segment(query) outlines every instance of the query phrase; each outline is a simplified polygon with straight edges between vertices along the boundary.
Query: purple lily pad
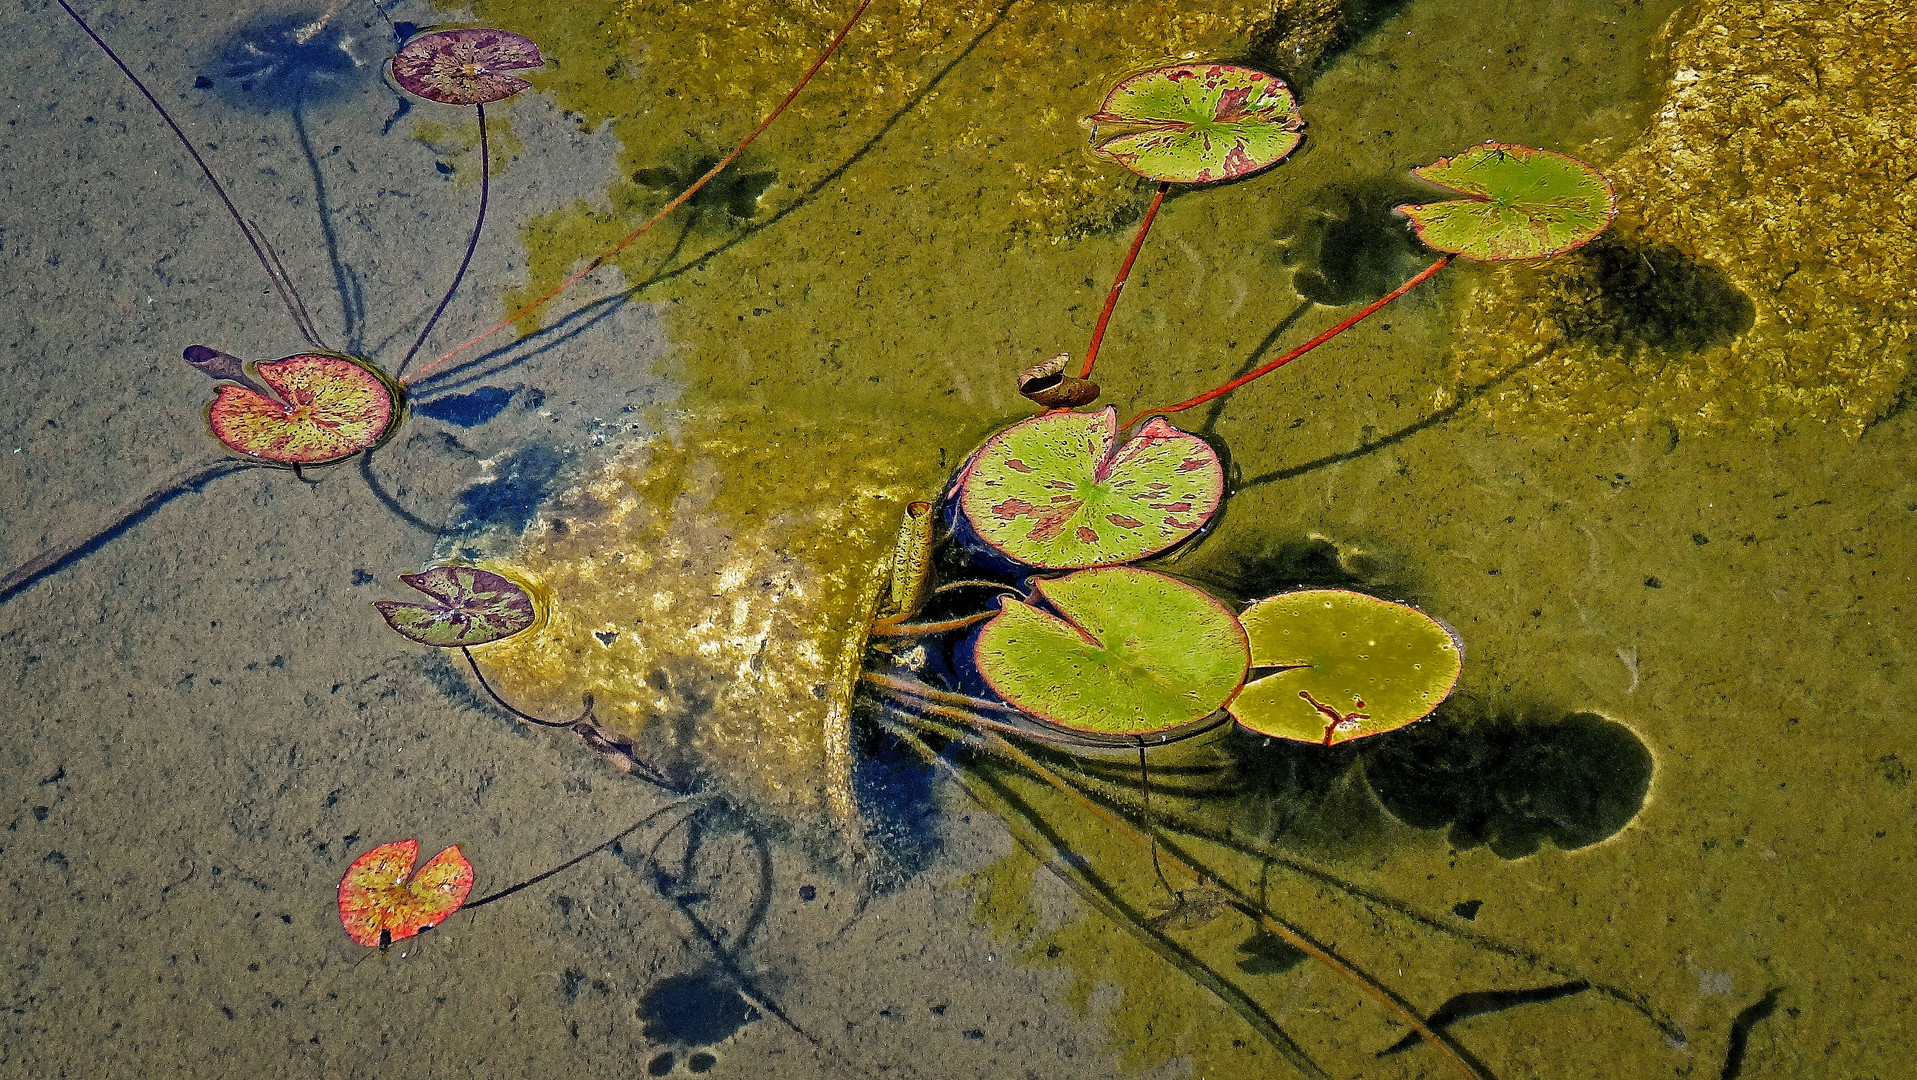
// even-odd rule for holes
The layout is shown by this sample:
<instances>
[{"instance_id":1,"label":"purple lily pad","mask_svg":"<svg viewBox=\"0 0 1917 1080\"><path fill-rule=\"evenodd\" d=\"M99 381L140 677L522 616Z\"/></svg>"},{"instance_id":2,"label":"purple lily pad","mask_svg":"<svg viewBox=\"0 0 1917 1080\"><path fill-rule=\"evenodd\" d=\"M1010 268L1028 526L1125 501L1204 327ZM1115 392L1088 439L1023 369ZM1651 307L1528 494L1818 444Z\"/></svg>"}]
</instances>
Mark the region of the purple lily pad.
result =
<instances>
[{"instance_id":1,"label":"purple lily pad","mask_svg":"<svg viewBox=\"0 0 1917 1080\"><path fill-rule=\"evenodd\" d=\"M373 602L392 629L416 643L445 648L473 646L506 638L532 626L538 616L528 590L500 574L465 566L438 566L417 574L400 575L400 581L430 598L430 603L383 600Z\"/></svg>"},{"instance_id":2,"label":"purple lily pad","mask_svg":"<svg viewBox=\"0 0 1917 1080\"><path fill-rule=\"evenodd\" d=\"M523 36L491 28L468 28L433 32L417 36L405 44L392 59L392 75L404 90L432 101L451 104L476 105L501 100L531 86L527 81L507 72L542 66L544 62L535 44Z\"/></svg>"}]
</instances>

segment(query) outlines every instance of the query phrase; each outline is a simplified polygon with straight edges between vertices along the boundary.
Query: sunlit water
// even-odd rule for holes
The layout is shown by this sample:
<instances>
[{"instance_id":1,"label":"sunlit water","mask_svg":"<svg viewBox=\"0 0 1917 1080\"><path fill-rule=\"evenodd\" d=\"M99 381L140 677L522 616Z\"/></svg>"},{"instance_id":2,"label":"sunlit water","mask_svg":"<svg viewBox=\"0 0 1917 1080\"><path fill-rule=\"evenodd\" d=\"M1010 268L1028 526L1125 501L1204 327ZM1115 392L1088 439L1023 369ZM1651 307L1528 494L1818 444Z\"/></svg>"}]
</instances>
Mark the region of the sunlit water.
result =
<instances>
[{"instance_id":1,"label":"sunlit water","mask_svg":"<svg viewBox=\"0 0 1917 1080\"><path fill-rule=\"evenodd\" d=\"M1917 492L1908 470L1910 152L1909 33L1889 6L1468 3L1237 5L874 5L841 55L724 182L547 312L545 331L421 384L409 425L368 460L304 475L247 469L185 492L0 604L8 724L0 876L9 891L0 1069L10 1075L313 1075L1458 1076L1352 984L1202 895L1173 900L1143 850L1017 764L953 748L936 770L885 731L885 705L833 706L868 579L908 499L933 497L981 438L1026 414L1013 374L1085 342L1149 191L1084 153L1078 120L1124 72L1188 53L1263 65L1294 83L1309 127L1305 147L1269 174L1168 200L1115 317L1098 369L1106 400L1129 412L1192 395L1326 327L1430 261L1388 209L1427 194L1406 171L1489 138L1556 149L1607 169L1624 211L1605 239L1535 270L1456 269L1297 365L1180 421L1222 449L1230 495L1217 529L1161 568L1236 602L1303 585L1350 587L1417 604L1459 631L1464 680L1433 719L1333 750L1224 732L1152 754L1150 817L1130 754L1047 755L1048 766L1390 989L1498 1077L1897 1075L1914 833L1910 673L1902 651ZM91 529L163 482L221 458L202 420L210 384L176 357L195 342L262 359L302 347L240 235L164 125L57 6L32 1L9 17L0 226L8 393L0 397L7 567ZM179 121L279 253L331 344L393 364L458 264L478 193L472 114L399 96L379 75L401 24L449 15L360 5L234 11L144 4L82 9ZM492 110L493 204L474 268L433 340L443 351L609 244L735 141L816 53L846 10L733 4L486 5L474 18L533 37L550 60L533 91ZM570 718L582 693L672 779L673 793L616 772L567 732L528 729L488 700L461 661L394 636L369 602L403 595L393 576L448 557L505 562L554 590L548 625L482 655L503 692L539 715ZM389 839L462 846L486 895L554 867L644 820L617 848L382 953L340 932L334 888L351 858Z\"/></svg>"}]
</instances>

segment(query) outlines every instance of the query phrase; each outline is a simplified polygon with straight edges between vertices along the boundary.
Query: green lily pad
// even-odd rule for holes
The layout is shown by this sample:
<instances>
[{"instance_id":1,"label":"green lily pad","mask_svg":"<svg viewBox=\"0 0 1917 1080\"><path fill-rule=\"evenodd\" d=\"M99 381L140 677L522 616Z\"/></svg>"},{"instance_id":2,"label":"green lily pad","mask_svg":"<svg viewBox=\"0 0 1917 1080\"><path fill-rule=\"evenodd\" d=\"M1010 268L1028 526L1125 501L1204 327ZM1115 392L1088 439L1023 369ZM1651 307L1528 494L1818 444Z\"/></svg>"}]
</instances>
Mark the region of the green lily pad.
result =
<instances>
[{"instance_id":1,"label":"green lily pad","mask_svg":"<svg viewBox=\"0 0 1917 1080\"><path fill-rule=\"evenodd\" d=\"M538 615L528 590L503 575L470 566L438 566L417 574L400 575L400 581L430 598L427 603L381 600L373 603L394 630L416 643L445 648L473 646L500 640L532 626Z\"/></svg>"},{"instance_id":2,"label":"green lily pad","mask_svg":"<svg viewBox=\"0 0 1917 1080\"><path fill-rule=\"evenodd\" d=\"M1401 728L1430 714L1455 687L1462 665L1462 646L1454 633L1440 622L1408 606L1345 590L1307 590L1282 594L1255 602L1241 616L1251 647L1253 677L1230 707L1238 723L1261 734L1329 746Z\"/></svg>"},{"instance_id":3,"label":"green lily pad","mask_svg":"<svg viewBox=\"0 0 1917 1080\"><path fill-rule=\"evenodd\" d=\"M959 505L972 529L991 547L1022 563L1051 570L1127 563L1163 551L1200 530L1218 508L1223 496L1223 470L1215 450L1203 440L1156 417L1121 445L1115 409L1094 413L1052 412L1025 420L995 434L975 454L959 478Z\"/></svg>"},{"instance_id":4,"label":"green lily pad","mask_svg":"<svg viewBox=\"0 0 1917 1080\"><path fill-rule=\"evenodd\" d=\"M1230 702L1243 683L1250 657L1245 630L1228 609L1207 594L1166 576L1133 568L1113 567L1087 570L1035 583L1029 603L1010 598L980 632L974 648L975 665L994 691L1015 707L1044 722L1072 730L1105 735L1157 734L1202 720Z\"/></svg>"},{"instance_id":5,"label":"green lily pad","mask_svg":"<svg viewBox=\"0 0 1917 1080\"><path fill-rule=\"evenodd\" d=\"M1487 142L1462 153L1413 170L1418 177L1471 196L1460 200L1400 206L1396 210L1411 219L1421 240L1430 247L1482 261L1504 261L1547 257L1575 249L1601 233L1615 215L1615 194L1609 181L1595 168L1565 155L1516 145Z\"/></svg>"},{"instance_id":6,"label":"green lily pad","mask_svg":"<svg viewBox=\"0 0 1917 1080\"><path fill-rule=\"evenodd\" d=\"M1233 65L1201 63L1157 67L1125 78L1114 87L1098 112L1085 119L1092 129L1094 151L1151 180L1200 184L1242 177L1276 164L1300 143L1304 126L1293 96L1282 81L1264 72ZM1110 126L1121 130L1114 136L1103 131Z\"/></svg>"}]
</instances>

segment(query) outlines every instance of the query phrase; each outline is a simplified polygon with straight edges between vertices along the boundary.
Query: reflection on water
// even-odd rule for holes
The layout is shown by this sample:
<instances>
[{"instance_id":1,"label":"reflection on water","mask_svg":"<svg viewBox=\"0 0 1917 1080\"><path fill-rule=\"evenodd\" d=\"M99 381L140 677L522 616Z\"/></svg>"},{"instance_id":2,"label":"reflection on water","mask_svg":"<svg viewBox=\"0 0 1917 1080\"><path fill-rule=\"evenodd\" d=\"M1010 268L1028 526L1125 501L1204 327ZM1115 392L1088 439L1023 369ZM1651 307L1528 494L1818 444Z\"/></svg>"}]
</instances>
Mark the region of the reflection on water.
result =
<instances>
[{"instance_id":1,"label":"reflection on water","mask_svg":"<svg viewBox=\"0 0 1917 1080\"><path fill-rule=\"evenodd\" d=\"M1475 1L880 4L831 67L728 179L595 279L603 299L429 386L412 429L358 469L189 483L0 605L12 733L0 781L14 806L0 865L11 895L4 1072L128 1076L205 1070L188 1045L239 1071L312 1074L574 1071L581 1074L1439 1076L1450 1066L1365 991L1249 910L1344 958L1501 1076L1866 1076L1895 1070L1913 822L1912 680L1901 655L1917 487L1908 477L1910 88L1911 22L1889 5ZM1310 125L1305 148L1272 174L1168 200L1108 338L1098 379L1119 407L1184 397L1319 331L1426 261L1388 210L1414 192L1404 169L1492 137L1589 156L1617 179L1626 218L1589 248L1531 270L1461 271L1283 373L1192 417L1230 462L1230 508L1209 536L1159 568L1237 602L1296 587L1354 587L1441 614L1467 642L1464 685L1435 717L1336 749L1274 742L1228 728L1153 751L1002 753L991 741L917 731L850 687L861 663L967 691L963 634L867 652L868 597L905 500L934 496L981 437L1024 414L1011 374L1084 341L1148 190L1082 154L1077 118L1118 74L1175 53L1249 59L1291 79ZM14 100L1 231L17 392L6 397L9 566L210 453L179 349L202 339L269 356L287 329L171 146L54 12L29 13L8 48ZM397 28L372 9L204 12L107 4L93 12L269 232L325 328L377 351L409 338L455 263L476 195L467 129L410 114L377 75ZM493 213L471 284L448 319L481 326L601 248L740 135L846 13L826 6L494 3L470 14L535 38L552 60L534 94L501 109ZM664 791L614 774L564 733L530 732L494 707L459 666L390 638L367 603L431 555L512 562L553 597L546 628L478 653L511 701L570 717L584 694L669 777ZM411 835L469 852L488 890L579 864L385 954L343 943L330 894L347 861L374 843ZM936 597L927 619L978 608L978 594ZM385 15L422 26L450 16L405 3Z\"/></svg>"}]
</instances>

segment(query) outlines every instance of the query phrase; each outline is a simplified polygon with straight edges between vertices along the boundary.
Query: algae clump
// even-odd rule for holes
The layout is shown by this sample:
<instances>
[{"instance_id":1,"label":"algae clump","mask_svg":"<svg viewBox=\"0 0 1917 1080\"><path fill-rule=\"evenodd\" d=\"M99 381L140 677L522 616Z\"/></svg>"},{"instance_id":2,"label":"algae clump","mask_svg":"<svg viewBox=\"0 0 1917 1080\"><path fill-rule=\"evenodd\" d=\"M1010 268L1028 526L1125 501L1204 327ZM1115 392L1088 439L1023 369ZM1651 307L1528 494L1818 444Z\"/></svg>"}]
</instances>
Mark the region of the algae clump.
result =
<instances>
[{"instance_id":1,"label":"algae clump","mask_svg":"<svg viewBox=\"0 0 1917 1080\"><path fill-rule=\"evenodd\" d=\"M1647 133L1606 170L1618 187L1620 214L1614 238L1551 264L1486 272L1459 320L1467 344L1454 357L1460 387L1489 387L1483 409L1504 428L1593 431L1668 422L1681 431L1741 429L1769 435L1806 420L1833 423L1854 436L1899 400L1909 373L1914 302L1909 287L1910 254L1917 241L1917 89L1903 69L1917 45L1917 23L1894 0L1769 2L1714 0L1670 40L1667 94Z\"/></svg>"}]
</instances>

